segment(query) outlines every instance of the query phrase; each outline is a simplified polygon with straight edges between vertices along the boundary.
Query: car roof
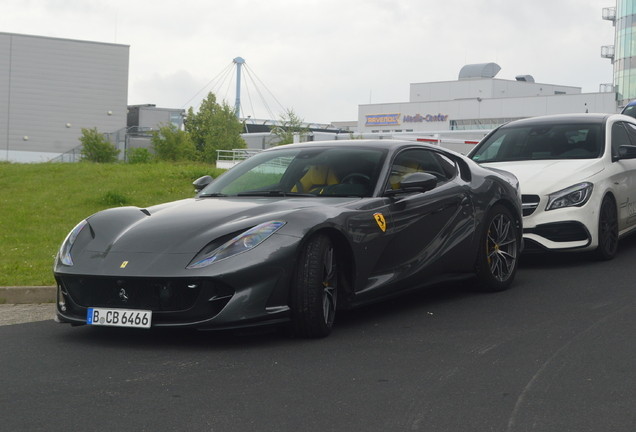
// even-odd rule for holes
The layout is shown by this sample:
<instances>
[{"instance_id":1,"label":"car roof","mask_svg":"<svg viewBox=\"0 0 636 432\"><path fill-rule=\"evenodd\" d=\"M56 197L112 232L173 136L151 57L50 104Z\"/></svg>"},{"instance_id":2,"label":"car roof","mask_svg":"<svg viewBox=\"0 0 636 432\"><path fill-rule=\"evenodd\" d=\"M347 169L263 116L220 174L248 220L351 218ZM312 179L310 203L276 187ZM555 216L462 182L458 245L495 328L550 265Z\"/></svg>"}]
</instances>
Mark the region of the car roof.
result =
<instances>
[{"instance_id":1,"label":"car roof","mask_svg":"<svg viewBox=\"0 0 636 432\"><path fill-rule=\"evenodd\" d=\"M302 148L336 147L357 148L373 148L389 150L405 146L417 146L426 147L438 150L444 150L439 147L416 141L384 139L366 139L362 140L356 139L351 140L313 141L308 142L288 144L267 149L264 151L275 151L279 149Z\"/></svg>"},{"instance_id":2,"label":"car roof","mask_svg":"<svg viewBox=\"0 0 636 432\"><path fill-rule=\"evenodd\" d=\"M615 114L576 113L578 114L564 114L543 116L535 117L513 121L501 127L505 128L508 127L531 126L547 124L578 124L583 123L588 124L592 123L602 124L606 122L608 118Z\"/></svg>"}]
</instances>

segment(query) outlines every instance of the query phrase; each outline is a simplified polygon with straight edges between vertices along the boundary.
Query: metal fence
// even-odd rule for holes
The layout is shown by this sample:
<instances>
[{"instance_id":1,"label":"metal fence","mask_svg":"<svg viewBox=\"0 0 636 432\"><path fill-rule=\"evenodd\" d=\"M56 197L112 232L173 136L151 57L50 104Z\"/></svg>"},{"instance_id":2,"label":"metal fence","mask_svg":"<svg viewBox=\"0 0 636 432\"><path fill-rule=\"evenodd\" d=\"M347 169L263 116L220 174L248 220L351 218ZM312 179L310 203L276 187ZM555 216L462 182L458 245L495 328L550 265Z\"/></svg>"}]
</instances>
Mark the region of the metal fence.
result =
<instances>
[{"instance_id":1,"label":"metal fence","mask_svg":"<svg viewBox=\"0 0 636 432\"><path fill-rule=\"evenodd\" d=\"M81 146L76 147L50 160L49 162L79 162L82 158L81 154L82 144Z\"/></svg>"},{"instance_id":2,"label":"metal fence","mask_svg":"<svg viewBox=\"0 0 636 432\"><path fill-rule=\"evenodd\" d=\"M232 167L242 161L262 151L257 149L236 149L232 150L217 150L217 168L228 169Z\"/></svg>"}]
</instances>

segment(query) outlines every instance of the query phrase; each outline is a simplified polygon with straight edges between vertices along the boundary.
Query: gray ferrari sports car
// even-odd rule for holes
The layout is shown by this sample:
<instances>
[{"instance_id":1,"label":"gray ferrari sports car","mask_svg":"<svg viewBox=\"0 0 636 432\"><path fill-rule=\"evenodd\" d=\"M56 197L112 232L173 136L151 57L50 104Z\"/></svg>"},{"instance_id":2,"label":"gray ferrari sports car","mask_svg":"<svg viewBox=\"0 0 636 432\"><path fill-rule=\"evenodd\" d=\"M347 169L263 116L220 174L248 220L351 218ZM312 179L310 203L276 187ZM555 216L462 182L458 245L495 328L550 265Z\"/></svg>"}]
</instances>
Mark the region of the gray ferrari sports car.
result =
<instances>
[{"instance_id":1,"label":"gray ferrari sports car","mask_svg":"<svg viewBox=\"0 0 636 432\"><path fill-rule=\"evenodd\" d=\"M324 337L331 332L337 310L351 308L450 279L474 278L474 286L484 291L501 291L511 286L522 247L522 215L518 180L510 173L483 168L462 155L434 146L406 141L378 140L354 140L295 144L268 149L238 164L216 179L206 176L193 183L199 192L192 198L146 208L122 207L102 211L79 223L62 243L53 268L57 286L57 320L64 323L143 328L172 326L205 329L228 329L289 322L295 334L306 337Z\"/></svg>"}]
</instances>

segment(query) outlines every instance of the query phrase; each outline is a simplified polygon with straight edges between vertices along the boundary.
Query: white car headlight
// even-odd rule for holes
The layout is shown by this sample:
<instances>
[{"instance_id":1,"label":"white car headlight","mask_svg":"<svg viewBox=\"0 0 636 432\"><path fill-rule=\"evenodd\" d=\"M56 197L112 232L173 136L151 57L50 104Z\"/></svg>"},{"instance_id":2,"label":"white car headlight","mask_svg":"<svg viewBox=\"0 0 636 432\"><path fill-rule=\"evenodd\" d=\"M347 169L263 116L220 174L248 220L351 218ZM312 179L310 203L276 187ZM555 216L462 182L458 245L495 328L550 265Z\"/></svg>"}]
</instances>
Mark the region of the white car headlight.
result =
<instances>
[{"instance_id":1,"label":"white car headlight","mask_svg":"<svg viewBox=\"0 0 636 432\"><path fill-rule=\"evenodd\" d=\"M67 266L72 266L73 264L72 258L70 253L74 242L81 231L87 224L87 220L83 220L69 233L64 241L61 246L59 252L59 256L61 263Z\"/></svg>"},{"instance_id":2,"label":"white car headlight","mask_svg":"<svg viewBox=\"0 0 636 432\"><path fill-rule=\"evenodd\" d=\"M286 222L278 221L270 221L256 226L232 239L202 258L198 257L190 264L185 268L193 269L206 267L217 261L242 253L257 246L268 238L283 226Z\"/></svg>"},{"instance_id":3,"label":"white car headlight","mask_svg":"<svg viewBox=\"0 0 636 432\"><path fill-rule=\"evenodd\" d=\"M549 199L546 207L546 211L562 208L577 206L579 207L584 205L589 199L592 193L593 188L593 184L589 182L585 182L583 183L577 184L549 195Z\"/></svg>"}]
</instances>

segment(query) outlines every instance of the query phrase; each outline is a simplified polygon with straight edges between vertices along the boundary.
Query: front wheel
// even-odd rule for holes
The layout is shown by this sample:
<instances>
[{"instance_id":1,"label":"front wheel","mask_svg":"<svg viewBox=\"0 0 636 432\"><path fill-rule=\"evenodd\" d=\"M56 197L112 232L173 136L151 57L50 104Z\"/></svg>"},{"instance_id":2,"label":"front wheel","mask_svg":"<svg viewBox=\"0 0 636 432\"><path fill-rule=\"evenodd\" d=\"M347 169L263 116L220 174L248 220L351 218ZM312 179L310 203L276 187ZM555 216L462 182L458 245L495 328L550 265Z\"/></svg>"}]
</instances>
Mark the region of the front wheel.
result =
<instances>
[{"instance_id":1,"label":"front wheel","mask_svg":"<svg viewBox=\"0 0 636 432\"><path fill-rule=\"evenodd\" d=\"M487 215L477 257L476 271L480 290L488 292L502 291L508 288L514 279L517 269L520 250L520 240L515 221L510 212L504 207L499 205L494 207Z\"/></svg>"},{"instance_id":2,"label":"front wheel","mask_svg":"<svg viewBox=\"0 0 636 432\"><path fill-rule=\"evenodd\" d=\"M598 246L595 252L597 257L602 260L612 260L616 254L618 246L618 220L616 207L613 200L609 197L606 196L603 200L600 209L599 215L598 238Z\"/></svg>"},{"instance_id":3,"label":"front wheel","mask_svg":"<svg viewBox=\"0 0 636 432\"><path fill-rule=\"evenodd\" d=\"M335 317L337 302L338 275L335 249L331 240L326 234L315 234L307 242L301 251L292 282L290 297L290 306L292 318L292 328L295 334L304 337L318 338L325 337L330 333Z\"/></svg>"}]
</instances>

